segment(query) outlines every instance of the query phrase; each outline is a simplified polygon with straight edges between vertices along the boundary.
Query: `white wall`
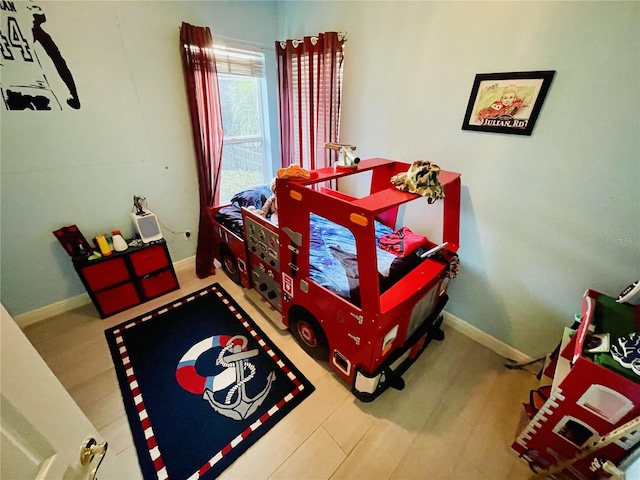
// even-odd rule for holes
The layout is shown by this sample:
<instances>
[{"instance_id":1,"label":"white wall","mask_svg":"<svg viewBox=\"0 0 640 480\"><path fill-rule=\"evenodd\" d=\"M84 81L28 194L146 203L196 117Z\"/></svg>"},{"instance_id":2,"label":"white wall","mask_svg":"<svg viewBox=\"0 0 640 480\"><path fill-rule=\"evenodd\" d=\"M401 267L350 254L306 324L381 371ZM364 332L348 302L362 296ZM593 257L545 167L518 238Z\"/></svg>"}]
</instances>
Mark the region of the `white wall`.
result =
<instances>
[{"instance_id":1,"label":"white wall","mask_svg":"<svg viewBox=\"0 0 640 480\"><path fill-rule=\"evenodd\" d=\"M448 311L525 353L537 355L551 351L559 340L563 326L570 325L586 287L613 295L640 276L640 42L640 3L634 2L280 2L278 19L282 38L296 38L330 30L347 31L341 140L357 145L360 157L383 157L409 162L420 158L434 161L445 169L462 172L461 273L451 287ZM462 131L461 126L475 74L482 73L551 70L557 73L531 137ZM425 227L414 223L415 231Z\"/></svg>"},{"instance_id":2,"label":"white wall","mask_svg":"<svg viewBox=\"0 0 640 480\"><path fill-rule=\"evenodd\" d=\"M134 232L130 217L133 194L147 197L149 207L170 230L190 229L194 234L190 242L164 231L174 261L195 255L199 200L192 137L180 57L179 30L182 21L211 28L214 35L265 44L271 79L275 78L273 43L276 36L275 4L271 2L59 1L41 3L48 19L43 28L53 37L74 76L82 105L81 109L44 112L1 110L1 247L1 301L14 316L85 292L68 257L51 232L63 226L76 224L87 238L119 228L127 235ZM64 105L66 91L47 56L40 51L39 55L49 79ZM271 100L275 103L275 85L270 83Z\"/></svg>"}]
</instances>

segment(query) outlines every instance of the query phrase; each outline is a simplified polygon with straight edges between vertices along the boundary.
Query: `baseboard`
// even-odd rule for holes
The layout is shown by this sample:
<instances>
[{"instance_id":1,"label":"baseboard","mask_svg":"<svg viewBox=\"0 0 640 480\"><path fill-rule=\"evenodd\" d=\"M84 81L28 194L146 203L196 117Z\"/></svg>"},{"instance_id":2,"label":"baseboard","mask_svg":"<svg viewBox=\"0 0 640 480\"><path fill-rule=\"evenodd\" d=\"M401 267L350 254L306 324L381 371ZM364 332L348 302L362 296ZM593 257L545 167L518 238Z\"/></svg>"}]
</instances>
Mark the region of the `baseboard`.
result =
<instances>
[{"instance_id":1,"label":"baseboard","mask_svg":"<svg viewBox=\"0 0 640 480\"><path fill-rule=\"evenodd\" d=\"M501 356L515 361L519 363L524 363L533 360L531 357L505 343L450 313L444 311L443 315L445 323L454 329Z\"/></svg>"},{"instance_id":2,"label":"baseboard","mask_svg":"<svg viewBox=\"0 0 640 480\"><path fill-rule=\"evenodd\" d=\"M79 295L27 312L15 316L14 319L16 323L22 330L28 326L54 316L85 305L92 302L87 292Z\"/></svg>"},{"instance_id":3,"label":"baseboard","mask_svg":"<svg viewBox=\"0 0 640 480\"><path fill-rule=\"evenodd\" d=\"M87 293L85 293L27 312L15 316L14 320L18 326L22 329L28 326L46 319L85 305L91 303L91 299ZM178 270L195 266L195 255L172 263L175 270Z\"/></svg>"},{"instance_id":4,"label":"baseboard","mask_svg":"<svg viewBox=\"0 0 640 480\"><path fill-rule=\"evenodd\" d=\"M173 263L174 269L177 270L185 268L192 267L195 269L195 255L177 261Z\"/></svg>"}]
</instances>

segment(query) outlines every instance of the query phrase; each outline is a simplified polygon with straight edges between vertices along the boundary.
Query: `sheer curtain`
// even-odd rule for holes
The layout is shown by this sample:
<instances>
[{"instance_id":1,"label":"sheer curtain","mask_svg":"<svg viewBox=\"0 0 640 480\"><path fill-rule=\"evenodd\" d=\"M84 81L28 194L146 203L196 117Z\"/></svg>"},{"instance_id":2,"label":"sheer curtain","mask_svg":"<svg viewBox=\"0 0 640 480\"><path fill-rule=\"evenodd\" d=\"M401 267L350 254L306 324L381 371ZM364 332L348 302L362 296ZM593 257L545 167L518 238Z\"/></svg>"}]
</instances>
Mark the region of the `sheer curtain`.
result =
<instances>
[{"instance_id":1,"label":"sheer curtain","mask_svg":"<svg viewBox=\"0 0 640 480\"><path fill-rule=\"evenodd\" d=\"M335 32L326 32L314 37L306 37L302 40L289 40L276 43L280 131L283 168L295 162L307 169L313 169L329 166L332 151L325 148L325 142L339 142L340 111L345 35Z\"/></svg>"},{"instance_id":2,"label":"sheer curtain","mask_svg":"<svg viewBox=\"0 0 640 480\"><path fill-rule=\"evenodd\" d=\"M192 127L199 184L200 209L198 240L196 254L196 273L199 278L205 278L215 273L213 250L213 232L208 209L218 203L223 139L222 119L221 112L215 58L213 51L213 39L209 28L193 26L183 22L180 29L180 46L182 54L182 62Z\"/></svg>"}]
</instances>

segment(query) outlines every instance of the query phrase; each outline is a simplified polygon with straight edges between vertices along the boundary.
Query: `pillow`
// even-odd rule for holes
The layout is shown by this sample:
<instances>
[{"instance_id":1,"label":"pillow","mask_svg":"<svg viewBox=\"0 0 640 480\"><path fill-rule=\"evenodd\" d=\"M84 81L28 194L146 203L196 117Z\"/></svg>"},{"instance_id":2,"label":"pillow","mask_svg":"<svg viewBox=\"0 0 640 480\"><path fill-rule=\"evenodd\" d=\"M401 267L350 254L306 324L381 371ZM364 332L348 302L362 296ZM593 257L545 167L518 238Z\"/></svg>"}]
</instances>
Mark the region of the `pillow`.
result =
<instances>
[{"instance_id":1,"label":"pillow","mask_svg":"<svg viewBox=\"0 0 640 480\"><path fill-rule=\"evenodd\" d=\"M239 207L244 207L246 208L252 206L257 209L261 209L264 203L272 194L272 192L269 185L265 184L248 189L237 193L231 198L231 202Z\"/></svg>"}]
</instances>

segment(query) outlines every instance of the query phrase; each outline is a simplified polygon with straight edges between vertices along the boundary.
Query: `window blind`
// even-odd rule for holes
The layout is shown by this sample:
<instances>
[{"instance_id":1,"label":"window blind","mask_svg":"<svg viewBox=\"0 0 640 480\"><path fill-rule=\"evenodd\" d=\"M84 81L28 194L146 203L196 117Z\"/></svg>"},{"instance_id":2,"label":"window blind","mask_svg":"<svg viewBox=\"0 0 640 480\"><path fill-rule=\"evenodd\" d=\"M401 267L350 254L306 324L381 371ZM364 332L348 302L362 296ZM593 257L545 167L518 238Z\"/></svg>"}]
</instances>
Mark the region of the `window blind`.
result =
<instances>
[{"instance_id":1,"label":"window blind","mask_svg":"<svg viewBox=\"0 0 640 480\"><path fill-rule=\"evenodd\" d=\"M214 52L216 60L216 66L218 74L230 74L244 76L264 78L264 55L260 52L256 51L225 46L214 46Z\"/></svg>"}]
</instances>

